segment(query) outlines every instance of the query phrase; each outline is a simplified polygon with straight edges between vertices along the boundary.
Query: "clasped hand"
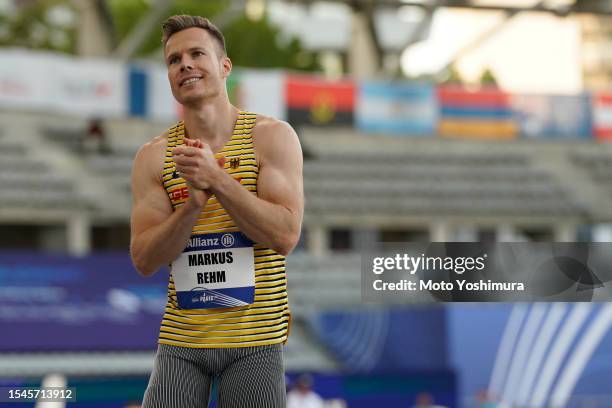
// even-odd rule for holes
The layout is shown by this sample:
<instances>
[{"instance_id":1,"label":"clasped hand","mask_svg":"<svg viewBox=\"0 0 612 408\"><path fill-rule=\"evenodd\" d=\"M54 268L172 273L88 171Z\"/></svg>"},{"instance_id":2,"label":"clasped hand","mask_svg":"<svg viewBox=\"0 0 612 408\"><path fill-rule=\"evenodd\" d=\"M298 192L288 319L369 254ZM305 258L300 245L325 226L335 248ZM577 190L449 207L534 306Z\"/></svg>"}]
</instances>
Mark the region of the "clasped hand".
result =
<instances>
[{"instance_id":1,"label":"clasped hand","mask_svg":"<svg viewBox=\"0 0 612 408\"><path fill-rule=\"evenodd\" d=\"M193 188L201 190L206 190L211 188L214 180L219 177L225 162L225 157L217 159L209 146L205 145L200 139L194 139L184 138L184 146L178 146L173 149L173 158L176 164L176 170L185 181Z\"/></svg>"}]
</instances>

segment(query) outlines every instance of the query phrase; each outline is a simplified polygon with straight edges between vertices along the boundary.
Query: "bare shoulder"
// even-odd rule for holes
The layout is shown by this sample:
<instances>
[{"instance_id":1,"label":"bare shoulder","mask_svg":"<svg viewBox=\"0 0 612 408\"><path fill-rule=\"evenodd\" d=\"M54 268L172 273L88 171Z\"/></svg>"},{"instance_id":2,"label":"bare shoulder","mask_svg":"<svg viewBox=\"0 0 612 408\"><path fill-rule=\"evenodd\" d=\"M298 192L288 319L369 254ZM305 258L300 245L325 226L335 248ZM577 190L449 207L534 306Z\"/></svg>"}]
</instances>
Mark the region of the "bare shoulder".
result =
<instances>
[{"instance_id":1,"label":"bare shoulder","mask_svg":"<svg viewBox=\"0 0 612 408\"><path fill-rule=\"evenodd\" d=\"M165 151L167 144L168 136L168 132L165 132L153 138L149 141L142 145L139 149L137 153L137 157L139 156L146 155L144 156L155 155L161 151Z\"/></svg>"},{"instance_id":2,"label":"bare shoulder","mask_svg":"<svg viewBox=\"0 0 612 408\"><path fill-rule=\"evenodd\" d=\"M297 138L295 131L289 123L270 116L262 115L258 114L256 123L253 129L253 134L254 138L258 138L265 139L279 137L293 137Z\"/></svg>"},{"instance_id":3,"label":"bare shoulder","mask_svg":"<svg viewBox=\"0 0 612 408\"><path fill-rule=\"evenodd\" d=\"M301 159L301 150L299 140L295 131L289 123L269 116L262 115L258 115L255 127L253 129L253 142L258 155L258 161L264 160L269 157L279 154L299 155Z\"/></svg>"},{"instance_id":4,"label":"bare shoulder","mask_svg":"<svg viewBox=\"0 0 612 408\"><path fill-rule=\"evenodd\" d=\"M163 170L164 160L168 137L168 133L166 132L160 134L141 146L136 154L133 167L134 170L142 170L154 177L161 176L161 171Z\"/></svg>"}]
</instances>

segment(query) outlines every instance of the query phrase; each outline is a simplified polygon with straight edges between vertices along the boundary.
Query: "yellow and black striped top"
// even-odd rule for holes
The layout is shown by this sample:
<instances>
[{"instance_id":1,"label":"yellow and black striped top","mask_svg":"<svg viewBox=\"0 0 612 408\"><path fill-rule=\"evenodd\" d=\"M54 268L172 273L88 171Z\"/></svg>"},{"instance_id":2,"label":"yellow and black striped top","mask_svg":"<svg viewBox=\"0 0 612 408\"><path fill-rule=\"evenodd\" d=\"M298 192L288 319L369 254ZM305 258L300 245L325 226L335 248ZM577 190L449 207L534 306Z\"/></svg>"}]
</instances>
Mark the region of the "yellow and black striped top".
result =
<instances>
[{"instance_id":1,"label":"yellow and black striped top","mask_svg":"<svg viewBox=\"0 0 612 408\"><path fill-rule=\"evenodd\" d=\"M185 310L178 307L174 283L170 273L168 288L168 298L160 329L159 343L184 347L205 348L222 348L256 346L283 343L287 340L290 318L286 288L285 257L255 242L254 249L255 275L255 290L254 303L244 306L215 309ZM225 171L229 173L253 194L257 194L258 165L256 161L251 133L256 121L256 114L240 111L232 137L218 155L225 156ZM162 181L175 210L186 201L186 182L175 173L175 164L172 157L172 149L176 146L184 144L185 127L183 122L179 122L169 130ZM192 234L231 232L240 231L235 223L213 195L202 211L198 220L192 230Z\"/></svg>"}]
</instances>

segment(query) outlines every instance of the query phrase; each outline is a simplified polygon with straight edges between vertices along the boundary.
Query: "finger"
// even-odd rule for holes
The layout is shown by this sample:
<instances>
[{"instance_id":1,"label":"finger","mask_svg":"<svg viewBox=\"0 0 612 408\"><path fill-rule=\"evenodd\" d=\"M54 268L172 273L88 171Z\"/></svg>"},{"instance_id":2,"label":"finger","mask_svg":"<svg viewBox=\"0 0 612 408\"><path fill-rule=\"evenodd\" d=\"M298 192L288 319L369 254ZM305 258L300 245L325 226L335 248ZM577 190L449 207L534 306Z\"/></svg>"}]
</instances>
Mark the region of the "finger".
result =
<instances>
[{"instance_id":1,"label":"finger","mask_svg":"<svg viewBox=\"0 0 612 408\"><path fill-rule=\"evenodd\" d=\"M190 147L199 148L202 142L198 139L196 139L184 138L184 142L185 146Z\"/></svg>"},{"instance_id":2,"label":"finger","mask_svg":"<svg viewBox=\"0 0 612 408\"><path fill-rule=\"evenodd\" d=\"M201 167L197 159L192 158L188 157L177 157L175 161L175 166L180 172L180 170L187 171L198 171Z\"/></svg>"},{"instance_id":3,"label":"finger","mask_svg":"<svg viewBox=\"0 0 612 408\"><path fill-rule=\"evenodd\" d=\"M189 153L190 155L193 151L193 149L192 147L184 146L177 146L172 151L174 156L181 155L186 155Z\"/></svg>"},{"instance_id":4,"label":"finger","mask_svg":"<svg viewBox=\"0 0 612 408\"><path fill-rule=\"evenodd\" d=\"M181 177L182 178L187 182L189 183L193 183L195 179L195 174L192 172L186 171L180 173Z\"/></svg>"},{"instance_id":5,"label":"finger","mask_svg":"<svg viewBox=\"0 0 612 408\"><path fill-rule=\"evenodd\" d=\"M181 178L183 178L186 182L191 184L193 182L194 178L193 174L187 173L181 173Z\"/></svg>"},{"instance_id":6,"label":"finger","mask_svg":"<svg viewBox=\"0 0 612 408\"><path fill-rule=\"evenodd\" d=\"M186 146L196 148L202 148L205 146L203 142L199 139L196 139L184 138L184 142Z\"/></svg>"},{"instance_id":7,"label":"finger","mask_svg":"<svg viewBox=\"0 0 612 408\"><path fill-rule=\"evenodd\" d=\"M225 157L221 156L223 157L218 158L217 161L220 167L223 168L225 164L226 160Z\"/></svg>"},{"instance_id":8,"label":"finger","mask_svg":"<svg viewBox=\"0 0 612 408\"><path fill-rule=\"evenodd\" d=\"M189 156L177 156L173 158L176 165L183 166L199 166L199 163L197 158Z\"/></svg>"},{"instance_id":9,"label":"finger","mask_svg":"<svg viewBox=\"0 0 612 408\"><path fill-rule=\"evenodd\" d=\"M199 153L202 149L188 146L178 146L173 149L173 155L178 155L193 156Z\"/></svg>"}]
</instances>

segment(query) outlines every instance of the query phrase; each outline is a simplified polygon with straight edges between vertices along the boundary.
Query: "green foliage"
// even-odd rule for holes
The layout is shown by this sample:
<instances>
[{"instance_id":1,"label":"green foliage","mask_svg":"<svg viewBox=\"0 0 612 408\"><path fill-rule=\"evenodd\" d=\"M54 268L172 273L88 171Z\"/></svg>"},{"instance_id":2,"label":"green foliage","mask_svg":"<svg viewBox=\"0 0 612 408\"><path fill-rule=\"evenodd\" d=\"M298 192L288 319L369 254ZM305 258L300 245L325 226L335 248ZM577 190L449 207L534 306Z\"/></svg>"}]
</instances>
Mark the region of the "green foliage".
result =
<instances>
[{"instance_id":1,"label":"green foliage","mask_svg":"<svg viewBox=\"0 0 612 408\"><path fill-rule=\"evenodd\" d=\"M108 3L109 10L112 17L115 34L118 43L119 43L128 36L129 32L138 24L141 17L144 17L150 8L150 2L146 0L110 0Z\"/></svg>"},{"instance_id":2,"label":"green foliage","mask_svg":"<svg viewBox=\"0 0 612 408\"><path fill-rule=\"evenodd\" d=\"M465 82L461 76L461 75L458 69L455 64L451 64L448 68L446 72L445 78L441 81L441 83L448 84L461 84Z\"/></svg>"},{"instance_id":3,"label":"green foliage","mask_svg":"<svg viewBox=\"0 0 612 408\"><path fill-rule=\"evenodd\" d=\"M76 50L78 12L70 0L40 0L24 3L12 14L0 14L0 46L12 46L57 51L75 54ZM297 39L283 37L283 33L265 18L257 21L249 20L243 12L221 29L226 37L228 53L235 66L262 68L284 68L302 70L314 70L319 68L314 54L305 50ZM151 31L136 53L136 57L152 57L162 62L160 55L161 41L161 24L168 16L176 14L189 14L205 16L213 21L230 7L231 0L174 0L169 10ZM111 16L116 44L120 44L149 12L151 8L152 0L108 0L106 4ZM58 24L49 14L57 7L61 7L65 13L73 15L71 24Z\"/></svg>"},{"instance_id":4,"label":"green foliage","mask_svg":"<svg viewBox=\"0 0 612 408\"><path fill-rule=\"evenodd\" d=\"M25 4L12 14L0 14L0 46L22 47L31 49L48 50L70 53L74 53L76 48L76 31L73 25L57 25L49 15L56 7L61 7L68 13L76 13L71 3L65 0L49 0L47 1L35 1Z\"/></svg>"},{"instance_id":5,"label":"green foliage","mask_svg":"<svg viewBox=\"0 0 612 408\"><path fill-rule=\"evenodd\" d=\"M149 56L159 50L161 46L161 23L169 16L179 14L187 14L200 15L206 17L211 17L218 14L228 6L229 2L226 0L209 0L205 1L183 0L174 0L172 4L166 16L165 16L158 21L157 27L152 30L139 49L137 55L143 57ZM128 36L130 32L148 12L151 7L148 0L112 0L108 3L115 27L115 33L119 43Z\"/></svg>"},{"instance_id":6,"label":"green foliage","mask_svg":"<svg viewBox=\"0 0 612 408\"><path fill-rule=\"evenodd\" d=\"M480 78L480 84L484 85L488 85L497 86L497 80L492 70L490 69L486 69L483 73Z\"/></svg>"},{"instance_id":7,"label":"green foliage","mask_svg":"<svg viewBox=\"0 0 612 408\"><path fill-rule=\"evenodd\" d=\"M283 39L280 30L275 27L265 18L258 21L252 21L243 15L223 29L228 49L228 54L234 65L243 67L266 68L276 68L281 67L302 70L313 70L318 68L315 55L303 49L298 39Z\"/></svg>"},{"instance_id":8,"label":"green foliage","mask_svg":"<svg viewBox=\"0 0 612 408\"><path fill-rule=\"evenodd\" d=\"M312 54L303 50L298 40L292 39L285 41L281 40L282 33L265 18L258 21L252 21L242 14L225 26L221 28L225 36L229 56L235 66L263 68L286 68L306 70L312 70L318 67ZM226 0L195 1L191 0L175 0L166 16L159 21L158 28L152 31L138 51L137 56L144 57L155 55L161 48L161 24L166 17L175 14L186 14L199 15L209 18L215 23L215 17L223 13L231 3ZM119 43L128 36L130 31L149 10L151 6L147 0L110 0L109 5L115 24L116 33Z\"/></svg>"}]
</instances>

